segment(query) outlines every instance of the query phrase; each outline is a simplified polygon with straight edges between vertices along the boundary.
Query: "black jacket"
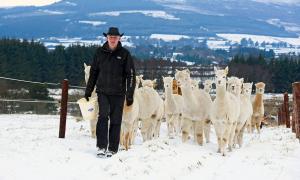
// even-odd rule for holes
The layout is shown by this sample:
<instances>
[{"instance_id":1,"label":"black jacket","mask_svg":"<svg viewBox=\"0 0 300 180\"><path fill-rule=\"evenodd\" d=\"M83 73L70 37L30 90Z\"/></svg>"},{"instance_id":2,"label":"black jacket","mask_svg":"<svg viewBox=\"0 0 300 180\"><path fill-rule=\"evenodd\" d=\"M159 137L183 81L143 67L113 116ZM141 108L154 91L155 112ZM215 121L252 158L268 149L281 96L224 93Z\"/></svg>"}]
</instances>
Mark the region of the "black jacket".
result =
<instances>
[{"instance_id":1,"label":"black jacket","mask_svg":"<svg viewBox=\"0 0 300 180\"><path fill-rule=\"evenodd\" d=\"M126 93L126 98L133 98L134 91L136 82L135 75L135 70L133 60L129 51L123 47L119 41L117 48L113 51L109 50L108 43L107 41L103 46L97 49L91 66L89 79L87 85L85 93L86 96L90 96L96 84L96 93L103 93L109 95L125 95Z\"/></svg>"}]
</instances>

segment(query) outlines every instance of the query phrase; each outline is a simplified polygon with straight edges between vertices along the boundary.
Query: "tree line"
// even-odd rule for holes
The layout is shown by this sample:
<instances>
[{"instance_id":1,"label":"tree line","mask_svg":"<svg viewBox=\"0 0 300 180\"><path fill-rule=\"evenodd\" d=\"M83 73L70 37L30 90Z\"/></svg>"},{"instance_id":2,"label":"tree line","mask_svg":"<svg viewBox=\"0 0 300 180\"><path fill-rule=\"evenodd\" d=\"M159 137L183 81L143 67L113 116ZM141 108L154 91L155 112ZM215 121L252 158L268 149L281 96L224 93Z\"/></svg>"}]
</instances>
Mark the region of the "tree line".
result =
<instances>
[{"instance_id":1,"label":"tree line","mask_svg":"<svg viewBox=\"0 0 300 180\"><path fill-rule=\"evenodd\" d=\"M84 86L84 70L83 63L90 64L96 50L99 46L94 45L86 46L75 44L68 47L60 46L56 46L54 50L48 50L42 43L31 40L24 40L4 38L0 40L0 76L43 82L48 82L59 83L64 79L68 79L70 84ZM246 81L257 82L262 81L267 84L266 88L267 92L277 92L279 93L287 91L291 92L291 83L300 80L300 73L299 56L282 56L275 58L265 53L245 53L239 50L230 50L238 52L229 63L230 69L230 75L234 75L240 77L244 77ZM159 72L155 69L165 69L162 67L171 67L172 71L179 67L188 67L184 62L172 62L169 60L164 60L157 58L142 59L134 56L135 65L138 72L141 73L145 72L144 76L147 78L154 78L160 75L164 75L163 72ZM164 72L168 72L167 68Z\"/></svg>"}]
</instances>

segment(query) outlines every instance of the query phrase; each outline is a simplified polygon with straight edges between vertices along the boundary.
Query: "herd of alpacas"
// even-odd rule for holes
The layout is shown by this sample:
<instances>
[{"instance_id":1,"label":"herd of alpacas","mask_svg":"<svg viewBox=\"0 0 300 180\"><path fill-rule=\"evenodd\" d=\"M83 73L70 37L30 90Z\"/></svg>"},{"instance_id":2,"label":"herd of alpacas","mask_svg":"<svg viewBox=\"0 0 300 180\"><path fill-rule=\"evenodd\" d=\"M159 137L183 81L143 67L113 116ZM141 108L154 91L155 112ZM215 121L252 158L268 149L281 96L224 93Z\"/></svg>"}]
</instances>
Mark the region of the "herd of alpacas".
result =
<instances>
[{"instance_id":1,"label":"herd of alpacas","mask_svg":"<svg viewBox=\"0 0 300 180\"><path fill-rule=\"evenodd\" d=\"M189 70L176 70L175 77L163 77L164 89L163 99L155 89L156 80L144 80L142 75L136 76L136 88L134 94L134 103L130 106L126 106L126 102L124 102L120 144L128 151L139 129L141 133L144 142L159 137L161 123L164 119L167 124L169 138L174 138L181 135L182 143L192 138L200 145L203 145L204 138L209 144L211 124L214 126L218 144L218 152L225 156L227 147L230 152L237 145L241 148L243 141L243 134L246 128L251 133L255 128L260 134L260 125L264 115L263 93L264 95L265 84L261 82L255 84L256 92L254 99L251 99L252 83L244 83L243 78L231 77L227 77L228 71L228 66L224 69L215 69L215 80L206 80L204 83L204 89L199 89L199 81L191 79ZM96 129L97 117L90 120L92 137L96 136ZM182 93L178 94L173 92L174 78L179 86ZM87 83L89 74L90 66L85 65L85 79ZM213 100L210 94L213 82L216 86L215 93ZM97 97L94 91L91 97Z\"/></svg>"}]
</instances>

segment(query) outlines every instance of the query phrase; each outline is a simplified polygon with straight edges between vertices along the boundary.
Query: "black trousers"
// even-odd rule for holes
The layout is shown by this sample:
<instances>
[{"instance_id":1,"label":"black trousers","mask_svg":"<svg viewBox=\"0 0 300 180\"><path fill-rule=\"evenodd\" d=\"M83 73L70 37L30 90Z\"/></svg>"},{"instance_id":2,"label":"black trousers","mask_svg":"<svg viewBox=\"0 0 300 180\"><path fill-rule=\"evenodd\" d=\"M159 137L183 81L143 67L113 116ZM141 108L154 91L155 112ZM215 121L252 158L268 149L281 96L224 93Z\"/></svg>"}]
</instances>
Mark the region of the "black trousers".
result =
<instances>
[{"instance_id":1,"label":"black trousers","mask_svg":"<svg viewBox=\"0 0 300 180\"><path fill-rule=\"evenodd\" d=\"M120 134L122 118L123 109L125 97L125 95L107 95L100 93L96 95L98 95L99 111L98 120L96 129L97 143L97 147L107 149L114 152L117 152L118 150L120 139ZM108 121L110 121L109 126L108 128Z\"/></svg>"}]
</instances>

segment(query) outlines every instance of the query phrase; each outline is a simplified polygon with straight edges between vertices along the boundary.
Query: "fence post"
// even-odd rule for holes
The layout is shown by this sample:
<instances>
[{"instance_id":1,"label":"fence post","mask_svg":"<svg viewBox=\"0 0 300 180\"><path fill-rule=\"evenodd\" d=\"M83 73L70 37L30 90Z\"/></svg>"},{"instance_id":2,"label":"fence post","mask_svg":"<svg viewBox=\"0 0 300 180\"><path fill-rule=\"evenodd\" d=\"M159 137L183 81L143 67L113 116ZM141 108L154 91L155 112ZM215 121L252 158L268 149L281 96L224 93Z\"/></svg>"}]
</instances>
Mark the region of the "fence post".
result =
<instances>
[{"instance_id":1,"label":"fence post","mask_svg":"<svg viewBox=\"0 0 300 180\"><path fill-rule=\"evenodd\" d=\"M295 133L296 133L295 127L296 119L295 114L296 116L296 107L295 109L296 103L296 97L294 89L294 85L292 85L293 93L293 100L292 104L293 102L292 107L293 107L292 110L293 108L292 115L292 132Z\"/></svg>"},{"instance_id":2,"label":"fence post","mask_svg":"<svg viewBox=\"0 0 300 180\"><path fill-rule=\"evenodd\" d=\"M68 94L68 80L66 79L65 78L62 82L62 95L61 100L60 117L60 121L59 134L59 138L65 138L66 122L67 110Z\"/></svg>"},{"instance_id":3,"label":"fence post","mask_svg":"<svg viewBox=\"0 0 300 180\"><path fill-rule=\"evenodd\" d=\"M286 120L286 128L290 128L290 120L289 105L289 99L287 91L285 94L284 92L284 104L285 114L286 118L285 116Z\"/></svg>"},{"instance_id":4,"label":"fence post","mask_svg":"<svg viewBox=\"0 0 300 180\"><path fill-rule=\"evenodd\" d=\"M300 82L296 82L294 83L293 84L293 89L294 101L294 105L293 103L294 107L293 106L294 110L293 118L295 122L295 126L296 136L298 138L300 138Z\"/></svg>"}]
</instances>

